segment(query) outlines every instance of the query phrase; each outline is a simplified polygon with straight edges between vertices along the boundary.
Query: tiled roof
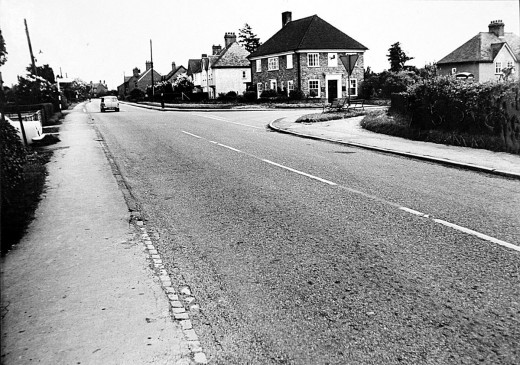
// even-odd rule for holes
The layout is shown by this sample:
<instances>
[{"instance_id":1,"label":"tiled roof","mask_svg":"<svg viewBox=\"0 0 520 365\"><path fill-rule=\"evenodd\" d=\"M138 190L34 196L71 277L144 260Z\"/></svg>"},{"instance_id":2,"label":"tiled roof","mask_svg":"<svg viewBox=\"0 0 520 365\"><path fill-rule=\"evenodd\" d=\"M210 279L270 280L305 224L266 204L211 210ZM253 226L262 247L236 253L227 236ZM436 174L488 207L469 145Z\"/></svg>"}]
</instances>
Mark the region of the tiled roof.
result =
<instances>
[{"instance_id":1,"label":"tiled roof","mask_svg":"<svg viewBox=\"0 0 520 365\"><path fill-rule=\"evenodd\" d=\"M212 68L227 67L250 67L250 62L246 57L250 54L238 43L234 42L224 49L215 57L210 57Z\"/></svg>"},{"instance_id":2,"label":"tiled roof","mask_svg":"<svg viewBox=\"0 0 520 365\"><path fill-rule=\"evenodd\" d=\"M165 76L162 77L166 80L168 80L176 74L179 73L186 72L186 68L184 68L184 66L180 65L182 66L177 67L173 70L172 70Z\"/></svg>"},{"instance_id":3,"label":"tiled roof","mask_svg":"<svg viewBox=\"0 0 520 365\"><path fill-rule=\"evenodd\" d=\"M291 21L270 38L255 51L250 54L248 58L291 51L309 49L341 49L368 50L365 46L358 42L316 15L315 15L297 20Z\"/></svg>"},{"instance_id":4,"label":"tiled roof","mask_svg":"<svg viewBox=\"0 0 520 365\"><path fill-rule=\"evenodd\" d=\"M199 73L203 70L202 69L201 59L189 59L188 64L187 74L190 75L197 74L195 73Z\"/></svg>"},{"instance_id":5,"label":"tiled roof","mask_svg":"<svg viewBox=\"0 0 520 365\"><path fill-rule=\"evenodd\" d=\"M467 62L492 62L500 49L507 43L517 58L520 59L520 37L512 33L505 33L503 37L497 37L494 33L486 32L481 32L475 36L446 56L437 62L437 64L441 64Z\"/></svg>"}]
</instances>

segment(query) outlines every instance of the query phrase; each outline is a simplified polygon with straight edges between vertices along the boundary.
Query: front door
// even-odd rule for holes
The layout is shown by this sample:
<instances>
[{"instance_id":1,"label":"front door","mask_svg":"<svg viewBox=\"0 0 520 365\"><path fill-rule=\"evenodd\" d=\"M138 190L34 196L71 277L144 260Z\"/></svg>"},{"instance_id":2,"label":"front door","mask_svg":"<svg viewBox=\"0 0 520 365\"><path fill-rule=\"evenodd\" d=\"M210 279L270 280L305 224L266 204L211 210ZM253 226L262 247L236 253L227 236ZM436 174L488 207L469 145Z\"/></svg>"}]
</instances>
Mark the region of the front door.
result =
<instances>
[{"instance_id":1,"label":"front door","mask_svg":"<svg viewBox=\"0 0 520 365\"><path fill-rule=\"evenodd\" d=\"M328 101L331 102L333 101L331 100L338 98L338 81L336 80L328 80L327 84L328 94Z\"/></svg>"}]
</instances>

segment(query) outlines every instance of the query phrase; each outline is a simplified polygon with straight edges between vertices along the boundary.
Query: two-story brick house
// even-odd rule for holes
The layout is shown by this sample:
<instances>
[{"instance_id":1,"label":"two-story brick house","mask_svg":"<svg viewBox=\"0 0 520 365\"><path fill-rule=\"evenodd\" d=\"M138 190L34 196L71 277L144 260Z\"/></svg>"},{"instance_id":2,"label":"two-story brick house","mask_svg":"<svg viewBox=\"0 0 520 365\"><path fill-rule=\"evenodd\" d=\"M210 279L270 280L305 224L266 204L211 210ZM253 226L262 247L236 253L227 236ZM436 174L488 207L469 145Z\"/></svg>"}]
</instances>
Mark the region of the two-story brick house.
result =
<instances>
[{"instance_id":1,"label":"two-story brick house","mask_svg":"<svg viewBox=\"0 0 520 365\"><path fill-rule=\"evenodd\" d=\"M118 86L118 95L122 98L130 94L132 90L137 88L145 92L148 86L152 85L152 73L153 71L153 85L161 81L162 77L155 69L152 70L152 63L148 61L146 63L146 70L141 74L139 69L137 67L133 69L133 75L124 78L124 83Z\"/></svg>"},{"instance_id":2,"label":"two-story brick house","mask_svg":"<svg viewBox=\"0 0 520 365\"><path fill-rule=\"evenodd\" d=\"M291 90L300 89L305 95L329 99L346 97L348 95L357 96L359 83L364 80L364 53L368 48L320 18L316 15L293 21L291 12L283 12L282 17L282 28L255 51L247 57L251 62L252 83L260 97L263 90L269 89L280 90L289 94ZM348 82L347 72L339 57L348 54L358 54L359 58L350 78L350 86Z\"/></svg>"},{"instance_id":3,"label":"two-story brick house","mask_svg":"<svg viewBox=\"0 0 520 365\"><path fill-rule=\"evenodd\" d=\"M455 50L437 62L437 67L440 75L455 75L461 73L468 73L474 75L475 81L481 82L498 80L504 77L503 69L508 68L519 70L520 62L520 37L513 33L508 33L504 31L505 26L502 21L492 21L488 27L489 32L480 32ZM519 73L517 72L512 74L513 78L519 80Z\"/></svg>"}]
</instances>

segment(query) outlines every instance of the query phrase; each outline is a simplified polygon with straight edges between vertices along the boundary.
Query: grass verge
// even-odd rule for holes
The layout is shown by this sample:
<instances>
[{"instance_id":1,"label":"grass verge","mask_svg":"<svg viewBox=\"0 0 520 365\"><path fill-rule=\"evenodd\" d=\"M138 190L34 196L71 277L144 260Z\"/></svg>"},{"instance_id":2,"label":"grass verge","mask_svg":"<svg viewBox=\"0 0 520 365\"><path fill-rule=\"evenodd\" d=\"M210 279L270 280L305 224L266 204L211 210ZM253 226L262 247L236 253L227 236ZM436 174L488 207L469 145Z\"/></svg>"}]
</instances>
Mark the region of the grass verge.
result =
<instances>
[{"instance_id":1,"label":"grass verge","mask_svg":"<svg viewBox=\"0 0 520 365\"><path fill-rule=\"evenodd\" d=\"M478 135L455 131L431 130L421 130L410 127L407 119L397 115L393 115L384 110L369 111L359 125L364 128L373 132L395 136L413 140L449 145L476 148L485 149L498 152L506 152L506 146L500 137L491 135Z\"/></svg>"},{"instance_id":2,"label":"grass verge","mask_svg":"<svg viewBox=\"0 0 520 365\"><path fill-rule=\"evenodd\" d=\"M307 123L326 122L326 121L342 119L354 117L367 114L362 110L348 110L350 111L338 112L320 113L306 114L298 118L295 122L298 123Z\"/></svg>"}]
</instances>

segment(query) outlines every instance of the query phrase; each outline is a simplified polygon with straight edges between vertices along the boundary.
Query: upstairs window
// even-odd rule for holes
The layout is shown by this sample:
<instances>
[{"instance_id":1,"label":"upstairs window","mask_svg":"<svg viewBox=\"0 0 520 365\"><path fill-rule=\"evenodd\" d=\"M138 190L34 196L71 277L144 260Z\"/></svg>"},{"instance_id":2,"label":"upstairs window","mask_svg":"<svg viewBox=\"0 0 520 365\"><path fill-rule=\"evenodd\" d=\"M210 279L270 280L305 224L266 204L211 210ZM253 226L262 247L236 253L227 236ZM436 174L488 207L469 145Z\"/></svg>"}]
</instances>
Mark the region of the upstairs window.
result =
<instances>
[{"instance_id":1,"label":"upstairs window","mask_svg":"<svg viewBox=\"0 0 520 365\"><path fill-rule=\"evenodd\" d=\"M502 72L502 63L500 62L496 62L495 65L495 74L501 74Z\"/></svg>"},{"instance_id":2,"label":"upstairs window","mask_svg":"<svg viewBox=\"0 0 520 365\"><path fill-rule=\"evenodd\" d=\"M286 68L288 69L292 69L293 67L293 56L292 54L290 55L285 56L287 57L287 64Z\"/></svg>"},{"instance_id":3,"label":"upstairs window","mask_svg":"<svg viewBox=\"0 0 520 365\"><path fill-rule=\"evenodd\" d=\"M261 66L261 60L259 59L257 60L256 61L256 72L260 72L262 71Z\"/></svg>"},{"instance_id":4,"label":"upstairs window","mask_svg":"<svg viewBox=\"0 0 520 365\"><path fill-rule=\"evenodd\" d=\"M268 58L268 70L270 71L274 70L278 70L279 68L278 61L278 57L271 57L273 58Z\"/></svg>"},{"instance_id":5,"label":"upstairs window","mask_svg":"<svg viewBox=\"0 0 520 365\"><path fill-rule=\"evenodd\" d=\"M337 53L328 53L328 67L337 67L338 63L338 58Z\"/></svg>"},{"instance_id":6,"label":"upstairs window","mask_svg":"<svg viewBox=\"0 0 520 365\"><path fill-rule=\"evenodd\" d=\"M308 59L308 67L319 67L319 53L309 53L307 57Z\"/></svg>"}]
</instances>

